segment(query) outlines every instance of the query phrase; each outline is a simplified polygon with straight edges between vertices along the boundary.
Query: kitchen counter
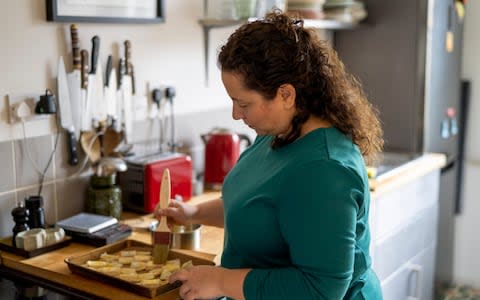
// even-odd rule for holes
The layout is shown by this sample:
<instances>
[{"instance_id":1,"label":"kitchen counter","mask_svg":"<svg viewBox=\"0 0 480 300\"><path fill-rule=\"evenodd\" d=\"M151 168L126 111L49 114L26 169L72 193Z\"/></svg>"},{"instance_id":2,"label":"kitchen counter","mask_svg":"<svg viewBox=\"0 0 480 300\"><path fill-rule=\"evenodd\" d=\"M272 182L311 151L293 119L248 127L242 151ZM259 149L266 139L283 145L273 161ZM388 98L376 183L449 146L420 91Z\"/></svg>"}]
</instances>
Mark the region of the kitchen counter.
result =
<instances>
[{"instance_id":1,"label":"kitchen counter","mask_svg":"<svg viewBox=\"0 0 480 300\"><path fill-rule=\"evenodd\" d=\"M33 258L26 258L5 252L0 252L1 267L19 272L26 277L34 279L48 286L59 287L64 291L87 297L129 300L127 299L148 299L114 286L71 273L64 259L70 256L79 255L92 250L93 246L76 243L72 243L68 246ZM443 167L446 162L445 156L440 154L428 154L422 156L370 181L373 199L379 195L397 188L408 181L412 181L432 171ZM214 227L202 226L200 252L204 252L203 258L210 258L218 264L223 245L223 229ZM191 199L190 203L198 203L216 198L221 194L218 192L209 192ZM133 232L129 238L150 243L150 235L146 232ZM174 290L155 299L166 299L164 300L178 299L178 291ZM122 218L127 219L139 216L131 213L125 213Z\"/></svg>"},{"instance_id":2,"label":"kitchen counter","mask_svg":"<svg viewBox=\"0 0 480 300\"><path fill-rule=\"evenodd\" d=\"M369 180L370 188L372 192L372 199L380 195L399 187L408 182L416 179L435 170L440 169L446 165L446 157L444 154L428 153L401 164L387 172Z\"/></svg>"},{"instance_id":3,"label":"kitchen counter","mask_svg":"<svg viewBox=\"0 0 480 300\"><path fill-rule=\"evenodd\" d=\"M0 252L1 267L15 271L15 273L21 272L23 276L28 278L48 287L54 287L62 292L74 294L76 297L95 298L131 300L141 299L144 300L148 298L132 293L120 288L78 275L71 273L67 265L64 261L67 257L80 255L94 249L93 246L77 243L71 243L69 246L41 255L31 258L26 258L10 253L4 251ZM203 226L201 230L201 247L200 251L205 253L194 253L198 256L218 262L218 256L221 252L223 247L223 229L209 226ZM149 232L133 232L129 239L133 239L147 243L151 242ZM192 198L191 203L197 203L216 198L220 195L218 192L210 192L198 197ZM156 299L168 300L179 299L178 290L173 290L169 292L155 298ZM126 213L124 218L130 218L137 216L131 213Z\"/></svg>"}]
</instances>

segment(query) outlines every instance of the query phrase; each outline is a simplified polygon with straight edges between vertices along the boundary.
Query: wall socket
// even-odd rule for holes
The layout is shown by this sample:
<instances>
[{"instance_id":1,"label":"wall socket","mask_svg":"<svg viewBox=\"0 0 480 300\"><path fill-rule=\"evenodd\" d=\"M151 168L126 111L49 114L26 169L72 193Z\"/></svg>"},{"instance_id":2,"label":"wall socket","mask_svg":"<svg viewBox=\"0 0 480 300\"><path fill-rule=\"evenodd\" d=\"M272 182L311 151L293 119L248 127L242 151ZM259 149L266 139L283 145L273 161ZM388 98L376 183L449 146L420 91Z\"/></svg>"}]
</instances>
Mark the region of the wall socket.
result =
<instances>
[{"instance_id":1,"label":"wall socket","mask_svg":"<svg viewBox=\"0 0 480 300\"><path fill-rule=\"evenodd\" d=\"M41 94L42 93L21 93L17 94L8 94L4 96L4 104L2 116L2 120L6 126L0 126L0 142L18 140L54 134L58 130L56 120L56 114L35 114L35 106ZM23 116L22 119L17 116L19 115ZM26 117L29 113L30 115Z\"/></svg>"},{"instance_id":2,"label":"wall socket","mask_svg":"<svg viewBox=\"0 0 480 300\"><path fill-rule=\"evenodd\" d=\"M7 108L8 118L8 123L11 124L19 123L23 120L27 121L35 119L39 119L37 115L36 117L34 112L36 100L34 99L40 95L17 95L19 96L11 95L6 95Z\"/></svg>"}]
</instances>

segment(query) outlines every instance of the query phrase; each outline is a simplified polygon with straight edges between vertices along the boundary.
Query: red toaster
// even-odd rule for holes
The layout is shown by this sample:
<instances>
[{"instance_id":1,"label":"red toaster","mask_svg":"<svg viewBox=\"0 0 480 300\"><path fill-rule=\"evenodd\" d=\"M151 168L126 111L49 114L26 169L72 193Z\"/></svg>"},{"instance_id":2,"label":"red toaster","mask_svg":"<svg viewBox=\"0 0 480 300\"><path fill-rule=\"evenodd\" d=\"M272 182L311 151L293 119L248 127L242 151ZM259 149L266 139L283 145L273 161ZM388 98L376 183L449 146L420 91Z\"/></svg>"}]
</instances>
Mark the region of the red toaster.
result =
<instances>
[{"instance_id":1,"label":"red toaster","mask_svg":"<svg viewBox=\"0 0 480 300\"><path fill-rule=\"evenodd\" d=\"M122 190L122 202L124 210L129 210L141 213L149 213L153 212L159 200L159 194L163 171L166 167L170 170L171 182L171 197L176 198L181 197L184 201L188 201L192 195L192 162L190 156L178 153L162 153L145 156L124 158L127 164L127 171L118 174L118 182Z\"/></svg>"}]
</instances>

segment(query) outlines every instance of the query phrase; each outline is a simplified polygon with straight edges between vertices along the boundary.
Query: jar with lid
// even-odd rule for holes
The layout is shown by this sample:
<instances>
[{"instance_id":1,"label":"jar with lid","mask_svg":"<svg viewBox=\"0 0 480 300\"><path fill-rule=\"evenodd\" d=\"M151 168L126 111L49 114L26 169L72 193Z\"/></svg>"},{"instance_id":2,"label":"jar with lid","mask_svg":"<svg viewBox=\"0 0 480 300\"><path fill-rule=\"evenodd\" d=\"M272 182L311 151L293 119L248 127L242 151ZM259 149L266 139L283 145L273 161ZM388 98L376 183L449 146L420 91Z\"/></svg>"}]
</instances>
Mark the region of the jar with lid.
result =
<instances>
[{"instance_id":1,"label":"jar with lid","mask_svg":"<svg viewBox=\"0 0 480 300\"><path fill-rule=\"evenodd\" d=\"M115 184L116 174L109 174L111 175L104 176L92 175L90 179L90 185L87 190L86 209L87 212L104 215L120 218L122 211L121 192L121 188Z\"/></svg>"}]
</instances>

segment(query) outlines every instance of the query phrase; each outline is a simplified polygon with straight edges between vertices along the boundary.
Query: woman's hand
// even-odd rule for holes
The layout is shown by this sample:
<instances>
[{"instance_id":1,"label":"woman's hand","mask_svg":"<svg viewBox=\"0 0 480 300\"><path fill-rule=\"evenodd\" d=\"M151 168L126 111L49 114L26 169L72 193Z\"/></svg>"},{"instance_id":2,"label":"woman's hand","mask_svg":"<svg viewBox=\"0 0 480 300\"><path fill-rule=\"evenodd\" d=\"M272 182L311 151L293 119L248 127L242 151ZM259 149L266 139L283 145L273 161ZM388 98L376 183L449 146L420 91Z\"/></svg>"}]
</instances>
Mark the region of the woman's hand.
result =
<instances>
[{"instance_id":1,"label":"woman's hand","mask_svg":"<svg viewBox=\"0 0 480 300\"><path fill-rule=\"evenodd\" d=\"M180 288L179 293L182 299L186 300L203 299L215 299L223 296L223 278L224 268L211 266L196 266L179 270L170 276L169 280L170 284L179 281L183 282Z\"/></svg>"},{"instance_id":2,"label":"woman's hand","mask_svg":"<svg viewBox=\"0 0 480 300\"><path fill-rule=\"evenodd\" d=\"M197 211L197 207L195 206L189 205L179 201L170 201L168 207L164 209L157 208L154 213L155 216L159 221L161 217L166 216L168 220L169 225L175 224L178 225L187 225L193 223L193 217Z\"/></svg>"}]
</instances>

